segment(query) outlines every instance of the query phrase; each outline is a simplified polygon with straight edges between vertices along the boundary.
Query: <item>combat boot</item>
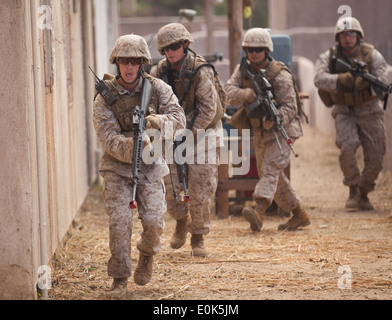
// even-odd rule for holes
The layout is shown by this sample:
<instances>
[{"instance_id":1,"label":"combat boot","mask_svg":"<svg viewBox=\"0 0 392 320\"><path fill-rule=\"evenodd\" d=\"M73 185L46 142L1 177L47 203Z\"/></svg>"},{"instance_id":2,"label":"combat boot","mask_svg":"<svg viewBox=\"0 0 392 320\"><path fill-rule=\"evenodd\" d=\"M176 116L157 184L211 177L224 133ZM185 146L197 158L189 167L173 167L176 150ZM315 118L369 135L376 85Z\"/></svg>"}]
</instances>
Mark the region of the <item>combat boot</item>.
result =
<instances>
[{"instance_id":1,"label":"combat boot","mask_svg":"<svg viewBox=\"0 0 392 320\"><path fill-rule=\"evenodd\" d=\"M264 220L265 216L265 213L269 206L267 200L263 199L260 199L256 200L256 206L254 210L252 207L246 207L242 210L242 214L245 219L250 223L250 227L252 231L260 231L263 225Z\"/></svg>"},{"instance_id":2,"label":"combat boot","mask_svg":"<svg viewBox=\"0 0 392 320\"><path fill-rule=\"evenodd\" d=\"M361 190L358 204L358 208L361 210L366 211L370 211L374 210L374 208L370 201L368 197L368 193Z\"/></svg>"},{"instance_id":3,"label":"combat boot","mask_svg":"<svg viewBox=\"0 0 392 320\"><path fill-rule=\"evenodd\" d=\"M360 191L358 187L356 186L350 186L349 189L349 197L347 201L346 202L345 207L348 209L353 209L358 208L360 195Z\"/></svg>"},{"instance_id":4,"label":"combat boot","mask_svg":"<svg viewBox=\"0 0 392 320\"><path fill-rule=\"evenodd\" d=\"M170 246L174 249L178 249L182 247L185 243L186 242L187 228L188 223L189 219L189 215L187 217L176 221L176 226L175 231L170 242Z\"/></svg>"},{"instance_id":5,"label":"combat boot","mask_svg":"<svg viewBox=\"0 0 392 320\"><path fill-rule=\"evenodd\" d=\"M191 239L192 255L194 256L203 257L207 257L207 252L204 245L203 235L201 234L192 234Z\"/></svg>"},{"instance_id":6,"label":"combat boot","mask_svg":"<svg viewBox=\"0 0 392 320\"><path fill-rule=\"evenodd\" d=\"M117 298L117 299L122 297L128 293L127 284L127 278L114 278L112 286L110 290L106 295L110 298Z\"/></svg>"},{"instance_id":7,"label":"combat boot","mask_svg":"<svg viewBox=\"0 0 392 320\"><path fill-rule=\"evenodd\" d=\"M304 227L310 225L310 221L307 213L300 205L292 211L293 215L293 216L287 223L278 225L278 229L279 231L286 230L294 230L300 227Z\"/></svg>"},{"instance_id":8,"label":"combat boot","mask_svg":"<svg viewBox=\"0 0 392 320\"><path fill-rule=\"evenodd\" d=\"M139 255L139 260L134 275L134 279L135 283L142 286L147 284L150 280L152 276L153 262L153 256L146 256L141 253Z\"/></svg>"}]
</instances>

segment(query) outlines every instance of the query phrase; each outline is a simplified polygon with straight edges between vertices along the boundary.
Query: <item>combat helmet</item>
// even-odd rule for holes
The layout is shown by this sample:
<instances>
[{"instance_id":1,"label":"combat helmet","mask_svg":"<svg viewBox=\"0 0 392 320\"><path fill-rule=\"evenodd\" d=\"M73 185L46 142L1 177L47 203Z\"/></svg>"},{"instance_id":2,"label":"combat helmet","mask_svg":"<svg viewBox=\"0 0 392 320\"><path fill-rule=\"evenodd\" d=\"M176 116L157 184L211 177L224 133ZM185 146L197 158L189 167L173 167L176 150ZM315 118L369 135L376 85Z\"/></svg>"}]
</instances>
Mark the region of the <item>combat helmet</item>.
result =
<instances>
[{"instance_id":1,"label":"combat helmet","mask_svg":"<svg viewBox=\"0 0 392 320\"><path fill-rule=\"evenodd\" d=\"M364 39L364 33L362 28L359 22L356 18L352 17L347 17L343 18L340 18L337 22L335 28L335 38L337 42L338 40L338 36L341 32L346 31L355 31L360 34L359 35L360 39Z\"/></svg>"},{"instance_id":2,"label":"combat helmet","mask_svg":"<svg viewBox=\"0 0 392 320\"><path fill-rule=\"evenodd\" d=\"M132 34L128 34L130 35L125 35L118 38L115 44L110 57L110 64L116 64L116 59L121 57L124 58L143 58L145 63L152 65L152 58L147 44L144 38L140 36Z\"/></svg>"},{"instance_id":3,"label":"combat helmet","mask_svg":"<svg viewBox=\"0 0 392 320\"><path fill-rule=\"evenodd\" d=\"M185 27L185 26L180 23L171 23L164 26L159 30L157 35L158 43L158 49L161 54L164 55L164 48L172 44L189 41L191 43L195 42L191 35Z\"/></svg>"},{"instance_id":4,"label":"combat helmet","mask_svg":"<svg viewBox=\"0 0 392 320\"><path fill-rule=\"evenodd\" d=\"M273 43L269 32L267 29L259 28L251 28L246 32L243 40L242 47L243 49L247 47L263 47L268 48L269 52L273 52Z\"/></svg>"}]
</instances>

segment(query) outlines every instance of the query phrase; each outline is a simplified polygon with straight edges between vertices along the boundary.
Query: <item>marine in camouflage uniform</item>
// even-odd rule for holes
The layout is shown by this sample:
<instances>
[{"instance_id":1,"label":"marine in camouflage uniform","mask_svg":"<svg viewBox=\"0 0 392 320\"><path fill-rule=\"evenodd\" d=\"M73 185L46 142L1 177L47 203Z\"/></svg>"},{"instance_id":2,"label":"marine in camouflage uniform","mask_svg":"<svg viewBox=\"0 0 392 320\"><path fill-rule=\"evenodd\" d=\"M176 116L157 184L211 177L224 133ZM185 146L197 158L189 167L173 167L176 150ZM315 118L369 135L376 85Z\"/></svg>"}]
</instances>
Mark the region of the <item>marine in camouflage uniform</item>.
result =
<instances>
[{"instance_id":1,"label":"marine in camouflage uniform","mask_svg":"<svg viewBox=\"0 0 392 320\"><path fill-rule=\"evenodd\" d=\"M173 194L173 188L178 192L184 188L178 178L176 164L171 165L171 175L165 177L165 183L167 190L166 198L168 206L168 212L176 221L176 228L170 243L172 248L177 249L185 245L187 232L191 233L192 255L205 257L207 253L204 244L204 236L210 232L210 213L211 199L215 194L217 186L219 159L219 148L223 142L222 124L217 109L217 102L218 96L215 86L214 70L207 66L196 70L200 65L206 63L203 57L197 55L189 49L189 45L195 41L183 25L179 23L171 23L161 28L158 32L158 51L167 58L160 61L157 67L151 71L151 75L163 79L172 86L185 112L187 123L187 128L193 132L195 137L195 143L194 150L197 151L196 136L200 129L208 130L209 139L215 140L215 144L208 144L205 148L205 159L211 158L203 163L198 163L196 151L193 157L194 165L189 162L185 164L187 169L187 185L190 198L190 202L176 201ZM188 83L190 72L195 72L193 79ZM183 85L187 82L190 86L187 88Z\"/></svg>"},{"instance_id":2,"label":"marine in camouflage uniform","mask_svg":"<svg viewBox=\"0 0 392 320\"><path fill-rule=\"evenodd\" d=\"M143 79L147 78L151 82L153 94L146 119L146 129L158 129L165 127L175 130L183 129L185 125L185 115L170 87L161 80L152 78L143 71L143 63L151 64L152 59L145 41L142 37L135 35L125 35L118 39L113 49L109 62L117 65L118 76L105 75L104 79L111 92L117 97L117 101L114 105L110 106L101 95L97 95L93 107L93 122L100 143L104 151L100 165L100 172L104 181L104 195L106 212L109 216L109 240L111 256L108 265L108 275L114 278L111 295L123 294L127 292L127 278L131 276L131 242L133 222L133 213L129 206L134 184L131 175L133 142L132 115L136 105L140 105ZM147 165L142 162L137 190L138 212L143 228L137 247L140 253L138 265L134 274L134 281L140 285L145 285L151 279L153 258L161 249L161 236L164 226L163 217L166 211L165 192L163 177L168 174L168 168L165 162L158 164ZM143 143L148 147L150 140L146 134ZM162 129L163 138L168 134Z\"/></svg>"},{"instance_id":3,"label":"marine in camouflage uniform","mask_svg":"<svg viewBox=\"0 0 392 320\"><path fill-rule=\"evenodd\" d=\"M250 226L253 231L260 231L263 225L266 210L274 200L278 206L287 212L292 212L293 216L288 222L278 226L278 230L291 230L309 225L310 221L306 211L302 208L300 200L291 186L288 178L284 172L290 161L290 149L282 135L278 134L278 138L282 147L283 154L282 156L273 133L273 123L263 117L249 119L250 127L253 131L256 158L259 180L254 190L253 197L256 203L256 208L245 207L242 212L244 218L250 222ZM261 69L265 69L267 79L271 85L278 112L281 117L283 126L290 138L294 141L303 135L301 124L297 112L296 95L292 75L284 65L270 57L268 53L273 51L273 43L268 31L261 28L251 28L245 34L242 46L246 53L250 71L254 73ZM240 65L237 65L231 77L224 86L228 97L228 103L232 105L242 105L246 110L250 104L256 101L257 97L250 80L240 71Z\"/></svg>"},{"instance_id":4,"label":"marine in camouflage uniform","mask_svg":"<svg viewBox=\"0 0 392 320\"><path fill-rule=\"evenodd\" d=\"M367 64L366 71L377 77L382 82L387 83L387 65L382 55L371 45L363 42L364 33L360 24L356 18L340 18L337 23L335 29L335 38L337 45L321 54L316 63L316 71L314 82L324 103L329 107L333 106L332 115L335 121L336 133L336 145L340 150L339 163L344 176L343 184L349 187L349 197L345 205L348 209L373 210L374 208L368 197L368 193L374 190L377 177L382 168L382 163L386 148L383 113L381 103L368 82L360 77L355 78L346 70L340 70L338 65L333 65L330 57L335 56L349 63L356 59ZM360 171L357 161L356 152L362 146L364 157L364 169Z\"/></svg>"}]
</instances>

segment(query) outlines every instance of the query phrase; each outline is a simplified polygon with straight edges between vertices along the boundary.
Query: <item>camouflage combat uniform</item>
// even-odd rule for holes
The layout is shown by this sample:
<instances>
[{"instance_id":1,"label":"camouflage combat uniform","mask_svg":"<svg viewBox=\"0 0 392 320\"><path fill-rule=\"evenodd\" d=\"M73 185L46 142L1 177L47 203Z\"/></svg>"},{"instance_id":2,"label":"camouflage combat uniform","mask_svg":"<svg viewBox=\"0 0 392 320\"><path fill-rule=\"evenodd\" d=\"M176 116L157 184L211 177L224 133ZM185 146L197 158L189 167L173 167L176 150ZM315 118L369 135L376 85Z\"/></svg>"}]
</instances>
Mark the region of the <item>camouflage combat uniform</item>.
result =
<instances>
[{"instance_id":1,"label":"camouflage combat uniform","mask_svg":"<svg viewBox=\"0 0 392 320\"><path fill-rule=\"evenodd\" d=\"M179 220L183 219L190 214L191 220L188 226L188 231L192 234L198 234L205 235L209 233L210 227L210 214L211 198L215 193L217 186L219 159L219 149L222 145L223 141L222 121L219 120L211 126L211 124L216 114L216 108L218 96L214 84L214 75L213 70L209 67L204 67L199 69L195 76L192 88L187 97L182 103L186 116L188 129L190 127L195 111L194 103L197 103L198 114L193 123L192 130L195 134L194 159L194 164L187 164L188 174L188 190L191 200L189 203L181 202L176 202L173 196L173 192L172 181L176 190L178 191L183 189L182 185L178 179L176 165L171 165L171 169L172 179L168 176L165 177L165 183L167 191L166 198L168 206L168 212L174 219ZM207 163L197 163L197 156L196 152L197 148L196 134L198 129L203 129L208 130L209 139L215 140L216 144L208 144L205 150L205 159L214 155ZM195 56L189 52L184 58L180 73L176 75L174 81L178 86L183 80L185 70L189 69L193 70ZM162 69L161 70L163 60L156 68L152 70L151 75L159 78L163 78ZM182 101L182 95L177 93L179 100Z\"/></svg>"},{"instance_id":2,"label":"camouflage combat uniform","mask_svg":"<svg viewBox=\"0 0 392 320\"><path fill-rule=\"evenodd\" d=\"M346 17L338 20L335 27L335 35L336 45L320 55L316 63L316 72L314 80L315 85L319 90L319 94L326 107L333 107L332 114L335 121L336 133L336 144L340 151L339 162L344 177L342 183L350 188L349 197L345 205L347 209L373 210L374 208L368 197L368 193L374 190L376 180L382 168L383 159L386 149L386 139L385 135L383 113L380 101L368 82L360 77L355 77L344 67L331 57L336 57L350 64L356 59L366 64L364 71L370 73L382 82L387 83L387 65L382 55L370 44L363 42L364 33L359 21L353 17ZM364 167L361 173L358 165L356 156L357 150L362 145L364 160Z\"/></svg>"},{"instance_id":3,"label":"camouflage combat uniform","mask_svg":"<svg viewBox=\"0 0 392 320\"><path fill-rule=\"evenodd\" d=\"M369 100L354 106L350 106L342 104L335 104L332 111L332 115L335 121L336 133L336 145L340 150L339 163L344 176L343 183L347 186L360 186L366 193L374 190L377 177L382 168L383 157L385 153L386 141L384 127L383 112L380 101L373 93L373 97ZM322 53L316 63L315 85L320 89L334 93L338 93L338 73L332 74L330 71L330 50L325 51L327 52ZM374 48L371 54L371 69L368 71L384 83L388 83L387 74L387 65L382 55ZM361 144L363 148L365 166L361 173L358 165L356 155L357 149ZM360 49L357 53L347 58L351 60L360 58Z\"/></svg>"},{"instance_id":4,"label":"camouflage combat uniform","mask_svg":"<svg viewBox=\"0 0 392 320\"><path fill-rule=\"evenodd\" d=\"M283 157L281 154L273 134L272 130L266 131L263 128L261 119L250 119L251 126L253 130L253 136L258 174L260 179L255 188L253 195L253 199L266 199L269 205L274 199L278 206L287 212L290 212L300 204L300 200L291 186L288 178L284 172L290 161L290 150L281 134L277 134L283 150ZM283 126L289 136L294 141L303 135L301 124L297 114L296 97L291 74L283 69L272 79L269 76L269 68L278 62L272 59L266 68L266 76L272 87L278 110L283 120ZM244 103L238 91L244 88L253 88L251 83L244 85L245 81L240 69L240 65L237 65L231 77L224 86L228 96L228 104L235 105Z\"/></svg>"},{"instance_id":5,"label":"camouflage combat uniform","mask_svg":"<svg viewBox=\"0 0 392 320\"><path fill-rule=\"evenodd\" d=\"M223 140L222 121L220 120L211 126L216 113L217 98L218 98L214 83L214 75L213 70L209 67L202 67L196 74L194 81L194 100L192 101L185 99L182 105L184 109L187 121L187 128L191 124L195 110L193 103L197 103L198 113L191 130L196 134L199 129L208 129L209 138L217 142L214 144L208 144L205 150L205 156L206 162L209 154L214 154L212 162L198 164L196 151L197 147L196 135L195 134L194 159L194 164L187 164L188 174L188 190L191 200L189 203L181 202L176 202L173 196L172 180L176 191L183 189L182 185L178 179L176 165L172 163L171 167L172 179L168 176L165 177L165 183L167 191L166 198L169 213L175 220L180 220L186 217L189 211L192 220L188 226L188 231L193 234L200 234L207 235L210 229L210 212L211 198L215 193L217 186L219 159L219 147L222 146ZM193 68L195 57L190 52L184 58L180 73L175 76L175 83L181 83L185 70ZM150 75L163 78L160 66L152 71ZM179 100L181 101L182 96L178 96Z\"/></svg>"},{"instance_id":6,"label":"camouflage combat uniform","mask_svg":"<svg viewBox=\"0 0 392 320\"><path fill-rule=\"evenodd\" d=\"M101 159L100 172L104 180L105 211L109 215L110 245L111 256L108 266L108 275L114 278L127 278L131 276L131 243L133 220L132 212L129 206L133 188L133 182L131 178L131 173L133 142L132 132L123 132L118 119L115 114L99 94L94 103L93 121L99 141L105 152ZM166 211L165 190L163 178L169 171L165 162L160 164L142 165L140 175L140 179L137 190L138 212L143 228L140 239L137 244L138 250L145 256L152 256L159 252L161 247L160 237L163 231L164 225L163 217ZM185 128L185 117L176 97L169 86L159 79L152 79L153 97L157 104L156 109L162 125L175 131ZM119 97L132 96L141 91L143 78L140 78L138 85L131 93L118 84L116 78L111 82ZM162 132L162 137L168 133Z\"/></svg>"},{"instance_id":7,"label":"camouflage combat uniform","mask_svg":"<svg viewBox=\"0 0 392 320\"><path fill-rule=\"evenodd\" d=\"M272 119L266 119L266 114L262 106L257 106L259 113L256 118L248 117L247 113L251 104L257 101L257 96L251 80L241 69L242 64L253 74L260 72L263 68L265 77L271 86L271 90L282 125L288 136L292 139L292 143L303 135L301 124L298 115L297 95L294 80L288 68L281 62L275 60L269 55L273 50L273 43L269 30L261 28L251 28L246 32L242 44L242 48L246 53L246 58L243 58L241 65L237 65L231 77L225 86L228 97L228 103L234 105L242 104L232 118L231 124L240 129L253 129L253 135L259 181L254 189L253 197L256 203L256 207L245 206L242 211L242 215L250 224L250 228L254 231L260 231L268 208L274 199L278 206L287 212L291 212L292 216L287 222L278 226L278 230L292 230L309 225L310 221L306 210L301 206L301 202L291 186L289 180L284 171L289 164L291 150L282 135L278 132L274 135L275 125ZM233 122L237 114L243 114L245 126ZM275 139L279 139L279 145Z\"/></svg>"}]
</instances>

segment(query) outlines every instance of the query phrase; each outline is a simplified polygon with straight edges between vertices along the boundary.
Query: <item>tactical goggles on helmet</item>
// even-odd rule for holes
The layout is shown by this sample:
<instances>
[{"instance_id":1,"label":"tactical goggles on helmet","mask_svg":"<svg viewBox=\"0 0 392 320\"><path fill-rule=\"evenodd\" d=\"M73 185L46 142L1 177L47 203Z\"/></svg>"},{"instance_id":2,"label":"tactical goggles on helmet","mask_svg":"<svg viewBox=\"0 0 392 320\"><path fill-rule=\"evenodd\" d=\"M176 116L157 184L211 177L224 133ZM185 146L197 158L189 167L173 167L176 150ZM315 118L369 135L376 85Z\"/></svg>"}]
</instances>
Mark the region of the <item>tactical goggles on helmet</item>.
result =
<instances>
[{"instance_id":1,"label":"tactical goggles on helmet","mask_svg":"<svg viewBox=\"0 0 392 320\"><path fill-rule=\"evenodd\" d=\"M183 42L178 43L172 44L171 45L164 47L163 51L164 49L164 53L165 52L169 51L169 49L173 51L177 51L183 44Z\"/></svg>"},{"instance_id":2,"label":"tactical goggles on helmet","mask_svg":"<svg viewBox=\"0 0 392 320\"><path fill-rule=\"evenodd\" d=\"M118 58L117 61L120 64L126 66L130 63L134 66L142 64L142 58Z\"/></svg>"},{"instance_id":3,"label":"tactical goggles on helmet","mask_svg":"<svg viewBox=\"0 0 392 320\"><path fill-rule=\"evenodd\" d=\"M258 53L262 52L266 50L266 48L260 47L248 47L244 49L246 50L245 51L249 53L254 53L254 52Z\"/></svg>"}]
</instances>

